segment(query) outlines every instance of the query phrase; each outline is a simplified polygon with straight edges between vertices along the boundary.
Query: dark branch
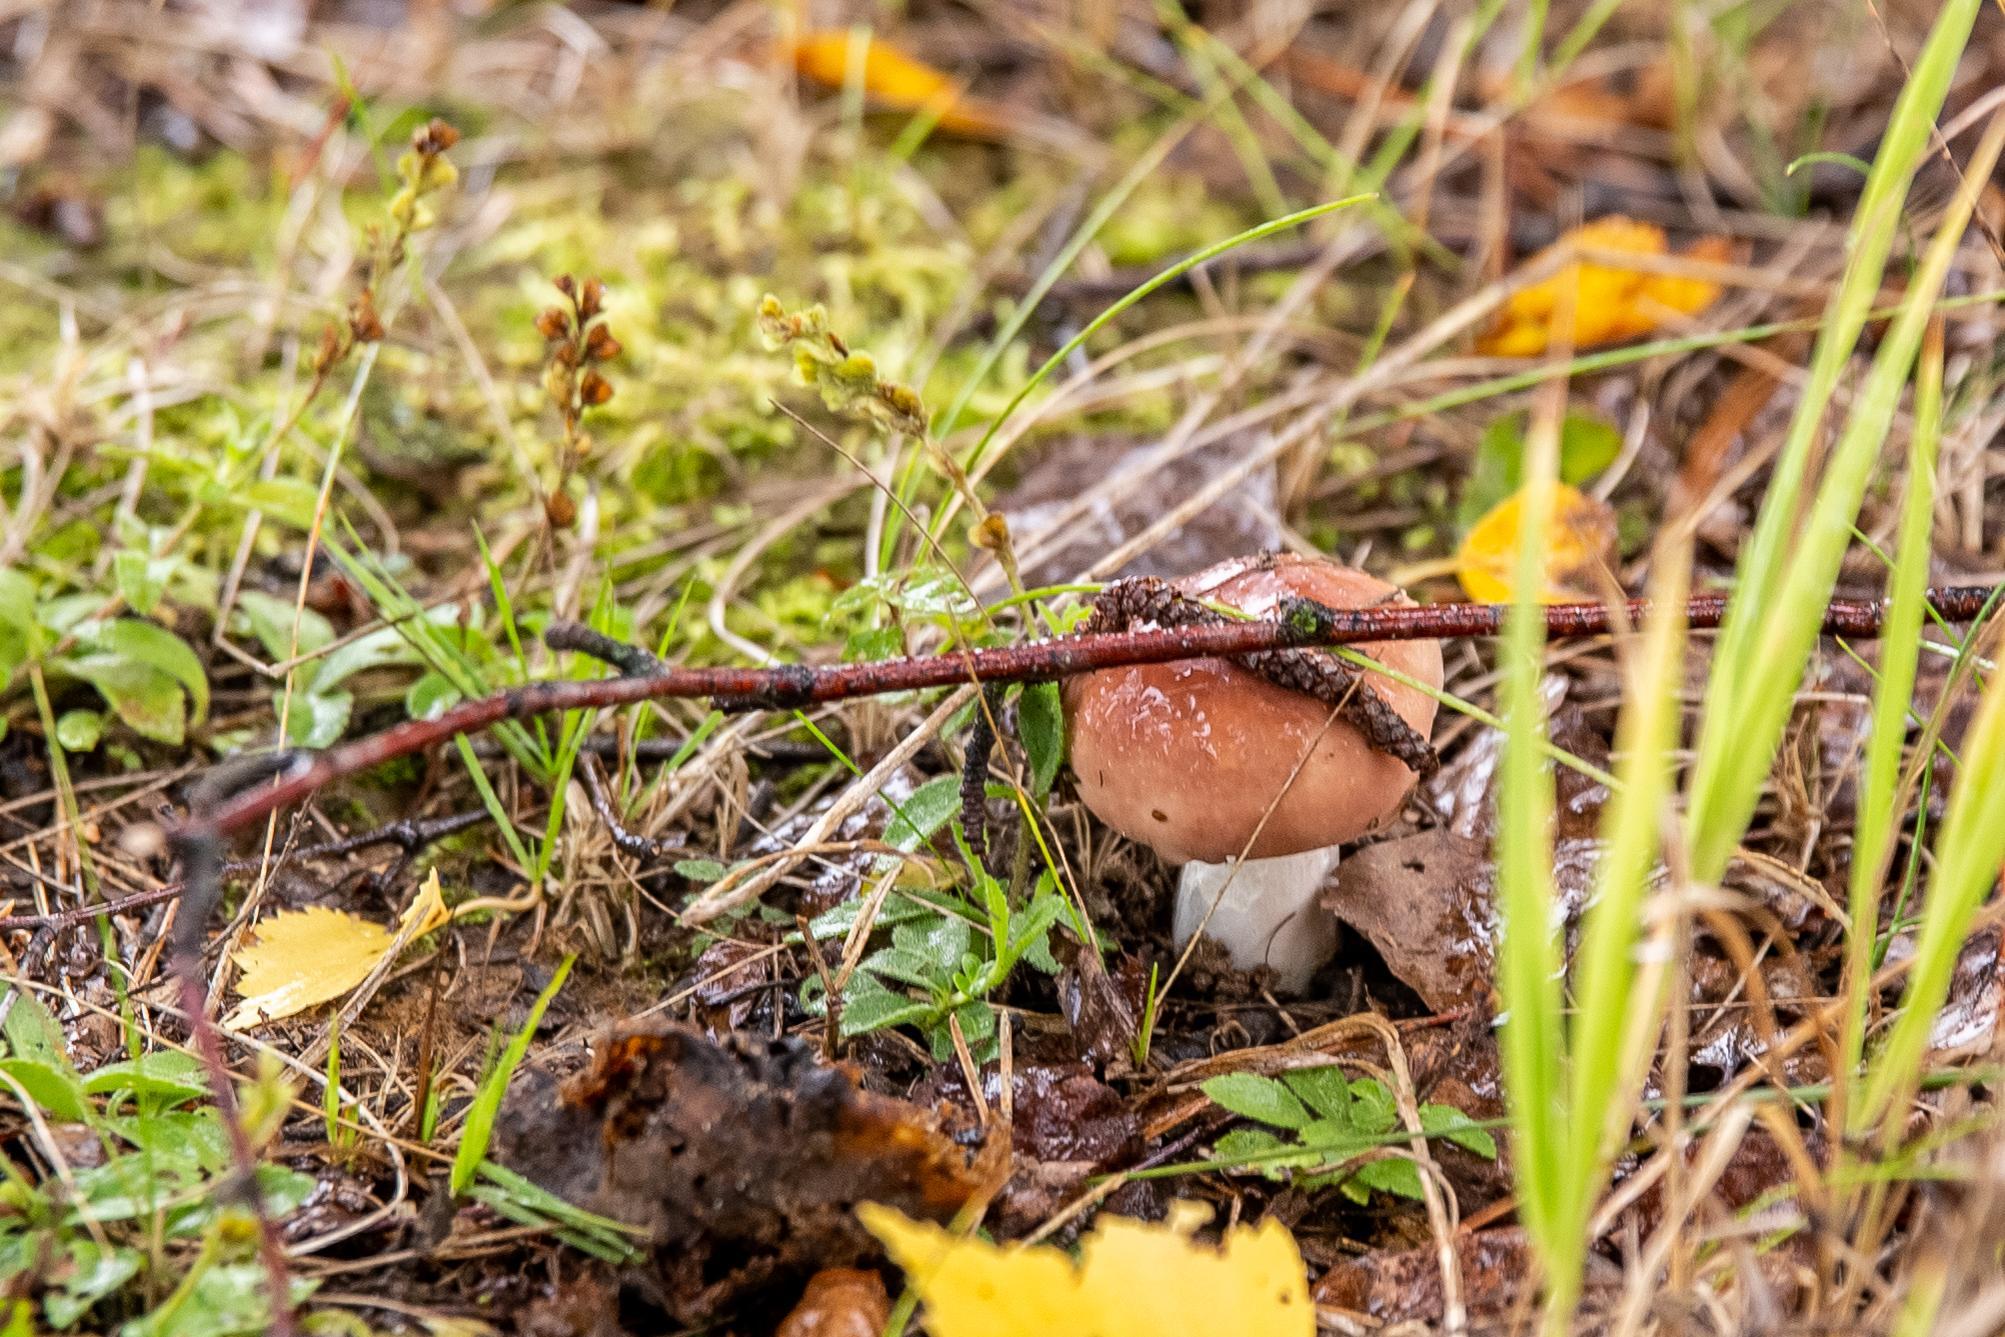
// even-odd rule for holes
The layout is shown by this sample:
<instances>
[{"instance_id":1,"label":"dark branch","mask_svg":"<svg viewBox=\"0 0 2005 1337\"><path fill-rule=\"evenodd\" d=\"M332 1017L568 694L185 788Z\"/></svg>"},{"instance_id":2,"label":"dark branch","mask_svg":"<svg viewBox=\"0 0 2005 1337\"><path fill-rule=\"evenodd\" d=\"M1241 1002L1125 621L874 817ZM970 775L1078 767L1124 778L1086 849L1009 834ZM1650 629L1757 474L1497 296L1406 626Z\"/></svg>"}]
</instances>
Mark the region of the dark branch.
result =
<instances>
[{"instance_id":1,"label":"dark branch","mask_svg":"<svg viewBox=\"0 0 2005 1337\"><path fill-rule=\"evenodd\" d=\"M963 832L969 850L977 863L985 863L987 855L986 825L988 765L997 742L996 726L1004 708L1003 687L990 683L984 690L973 716L963 763L960 790Z\"/></svg>"},{"instance_id":2,"label":"dark branch","mask_svg":"<svg viewBox=\"0 0 2005 1337\"><path fill-rule=\"evenodd\" d=\"M622 824L614 810L605 786L599 763L595 756L588 755L582 758L579 769L595 811L618 849L631 857L644 862L652 862L672 856L688 857L691 849L683 842L646 837L630 831Z\"/></svg>"},{"instance_id":3,"label":"dark branch","mask_svg":"<svg viewBox=\"0 0 2005 1337\"><path fill-rule=\"evenodd\" d=\"M552 649L581 653L614 667L625 677L652 677L665 671L669 667L656 656L637 646L614 639L576 622L561 621L552 624L544 634L545 643Z\"/></svg>"},{"instance_id":4,"label":"dark branch","mask_svg":"<svg viewBox=\"0 0 2005 1337\"><path fill-rule=\"evenodd\" d=\"M1496 635L1504 623L1508 604L1441 604L1334 610L1281 622L1259 621L1058 638L1009 647L821 667L787 665L769 669L669 667L656 674L585 681L540 681L464 703L430 720L413 720L313 755L267 785L246 789L211 808L192 804L190 817L175 834L180 841L234 832L276 809L297 803L329 782L510 719L583 708L610 708L656 699L709 697L735 705L751 702L790 706L966 683L1049 681L1109 667L1358 642ZM1544 611L1549 639L1606 634L1614 623L1609 605L1581 603L1550 605ZM1839 600L1828 606L1823 629L1829 634L1864 637L1877 634L1886 609L1882 600ZM1989 587L1952 587L1929 592L1930 604L1945 621L1967 621L1979 615L1995 593ZM1688 601L1687 622L1696 629L1717 627L1726 613L1727 596L1709 593ZM1647 616L1648 600L1632 599L1621 612L1632 625Z\"/></svg>"}]
</instances>

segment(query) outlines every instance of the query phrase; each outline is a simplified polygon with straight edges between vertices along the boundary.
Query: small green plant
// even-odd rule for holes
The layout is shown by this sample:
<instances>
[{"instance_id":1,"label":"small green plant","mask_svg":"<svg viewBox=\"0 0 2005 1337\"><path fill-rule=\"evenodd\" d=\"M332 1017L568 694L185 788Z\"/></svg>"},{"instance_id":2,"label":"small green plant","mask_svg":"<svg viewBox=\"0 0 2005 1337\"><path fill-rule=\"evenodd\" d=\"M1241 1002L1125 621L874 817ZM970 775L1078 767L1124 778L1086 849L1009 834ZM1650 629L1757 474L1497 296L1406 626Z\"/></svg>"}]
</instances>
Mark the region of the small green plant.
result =
<instances>
[{"instance_id":1,"label":"small green plant","mask_svg":"<svg viewBox=\"0 0 2005 1337\"><path fill-rule=\"evenodd\" d=\"M576 1207L515 1172L488 1160L479 1166L479 1181L468 1188L467 1196L519 1224L546 1229L563 1242L605 1262L631 1266L646 1256L634 1240L647 1234L644 1229Z\"/></svg>"},{"instance_id":2,"label":"small green plant","mask_svg":"<svg viewBox=\"0 0 2005 1337\"><path fill-rule=\"evenodd\" d=\"M43 664L50 675L89 683L119 720L144 737L170 745L181 744L190 720L199 723L208 711L209 686L199 658L182 638L160 624L139 618L102 616L105 599L89 592L51 598L26 571L0 569L0 682L30 664ZM88 751L102 732L103 717L88 722L74 711L65 713L65 745Z\"/></svg>"},{"instance_id":3,"label":"small green plant","mask_svg":"<svg viewBox=\"0 0 2005 1337\"><path fill-rule=\"evenodd\" d=\"M519 1031L512 1037L499 1059L483 1078L465 1120L451 1170L450 1187L455 1195L465 1193L483 1166L496 1119L510 1079L523 1058L549 1004L565 982L577 957L567 954L533 1004Z\"/></svg>"},{"instance_id":4,"label":"small green plant","mask_svg":"<svg viewBox=\"0 0 2005 1337\"><path fill-rule=\"evenodd\" d=\"M1465 531L1491 509L1522 487L1531 418L1528 412L1520 411L1500 415L1486 427L1455 515L1458 527ZM1623 439L1618 429L1601 417L1582 411L1568 411L1561 422L1559 445L1559 479L1578 488L1610 466L1620 454Z\"/></svg>"},{"instance_id":5,"label":"small green plant","mask_svg":"<svg viewBox=\"0 0 2005 1337\"><path fill-rule=\"evenodd\" d=\"M831 602L824 624L844 634L843 658L854 661L894 657L908 652L908 634L914 623L929 624L945 630L951 637L969 644L981 644L986 615L958 575L937 565L920 564L862 579L841 593Z\"/></svg>"},{"instance_id":6,"label":"small green plant","mask_svg":"<svg viewBox=\"0 0 2005 1337\"><path fill-rule=\"evenodd\" d=\"M1277 1079L1242 1071L1205 1080L1200 1089L1217 1105L1267 1127L1233 1129L1214 1144L1214 1159L1237 1168L1256 1169L1273 1179L1289 1178L1305 1192L1333 1186L1353 1202L1364 1204L1374 1190L1418 1201L1423 1195L1418 1165L1407 1155L1391 1155L1354 1164L1363 1154L1404 1142L1394 1095L1382 1082L1372 1078L1348 1079L1337 1066L1291 1070ZM1417 1109L1422 1130L1490 1160L1498 1153L1492 1134L1455 1106L1422 1103Z\"/></svg>"},{"instance_id":7,"label":"small green plant","mask_svg":"<svg viewBox=\"0 0 2005 1337\"><path fill-rule=\"evenodd\" d=\"M816 389L829 410L852 420L867 423L897 439L911 437L951 487L954 498L971 512L970 541L977 547L994 553L1014 592L1022 591L1008 525L1000 514L991 514L959 461L930 434L925 404L911 387L883 376L871 354L851 348L831 327L826 309L819 305L791 313L774 295L766 294L755 313L761 335L769 350L791 350L801 382Z\"/></svg>"},{"instance_id":8,"label":"small green plant","mask_svg":"<svg viewBox=\"0 0 2005 1337\"><path fill-rule=\"evenodd\" d=\"M1050 949L1049 932L1068 908L1055 878L1048 870L1040 876L1026 907L1013 911L1003 884L976 864L969 901L937 904L911 892L877 920L890 926L890 942L862 959L842 991L839 1016L842 1035L854 1036L896 1025L914 1024L927 1038L935 1057L943 1060L954 1054L954 1023L977 1062L995 1057L997 1022L989 997L1004 985L1020 960L1052 975L1060 968ZM817 940L842 937L853 927L862 904L852 900L812 922L808 928ZM813 977L802 985L801 1005L816 1016L828 1011L825 985ZM987 935L977 934L976 922L986 922ZM920 797L916 794L905 804L908 813Z\"/></svg>"},{"instance_id":9,"label":"small green plant","mask_svg":"<svg viewBox=\"0 0 2005 1337\"><path fill-rule=\"evenodd\" d=\"M198 1332L219 1337L263 1333L269 1319L265 1271L255 1257L257 1226L231 1190L234 1173L227 1130L207 1098L208 1083L197 1059L175 1051L156 1051L80 1074L67 1055L62 1029L36 998L17 992L0 1036L0 1097L31 1114L32 1129L60 1123L82 1126L102 1150L94 1165L68 1166L52 1160L45 1177L33 1179L11 1158L0 1163L0 1277L9 1278L10 1308L0 1312L10 1331L113 1331L125 1337ZM255 1185L267 1212L280 1217L301 1207L316 1189L313 1176L270 1163L258 1165ZM290 1095L274 1076L266 1076L242 1092L254 1142L274 1134ZM147 1312L119 1322L118 1297L143 1292L166 1297ZM61 1154L38 1134L25 1143L39 1156ZM296 1280L294 1300L303 1299L313 1285Z\"/></svg>"}]
</instances>

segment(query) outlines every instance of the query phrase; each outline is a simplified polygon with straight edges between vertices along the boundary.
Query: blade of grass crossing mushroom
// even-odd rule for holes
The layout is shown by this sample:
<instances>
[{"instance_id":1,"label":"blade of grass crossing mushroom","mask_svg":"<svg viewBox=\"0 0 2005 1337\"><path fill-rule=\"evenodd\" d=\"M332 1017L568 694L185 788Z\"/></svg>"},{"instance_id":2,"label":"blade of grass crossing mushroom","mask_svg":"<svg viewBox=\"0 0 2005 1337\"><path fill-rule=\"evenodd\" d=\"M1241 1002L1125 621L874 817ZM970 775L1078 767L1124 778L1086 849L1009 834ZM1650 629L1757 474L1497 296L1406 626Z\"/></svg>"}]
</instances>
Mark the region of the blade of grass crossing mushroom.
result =
<instances>
[{"instance_id":1,"label":"blade of grass crossing mushroom","mask_svg":"<svg viewBox=\"0 0 2005 1337\"><path fill-rule=\"evenodd\" d=\"M1500 732L1507 727L1503 718L1450 691L1436 687L1344 645L1330 647L1330 652L1338 658L1367 673L1395 681L1431 697L1443 707ZM1535 746L1549 760L1615 792L1624 783L1617 775L1552 743L1542 732Z\"/></svg>"},{"instance_id":2,"label":"blade of grass crossing mushroom","mask_svg":"<svg viewBox=\"0 0 2005 1337\"><path fill-rule=\"evenodd\" d=\"M1563 1230L1571 1237L1583 1237L1615 1154L1628 1138L1639 1098L1642 1074L1655 1050L1665 1000L1662 965L1642 965L1637 953L1645 922L1645 900L1662 844L1664 817L1674 787L1672 756L1678 742L1686 628L1682 610L1689 583L1691 552L1685 537L1667 535L1654 554L1651 613L1623 662L1624 699L1615 742L1620 783L1614 788L1599 832L1604 844L1573 967L1575 1002L1569 1037L1569 1137Z\"/></svg>"},{"instance_id":3,"label":"blade of grass crossing mushroom","mask_svg":"<svg viewBox=\"0 0 2005 1337\"><path fill-rule=\"evenodd\" d=\"M1935 501L1934 479L1942 419L1944 340L1940 319L1932 321L1916 379L1914 417L1904 482L1906 490L1893 564L1888 579L1889 608L1878 655L1878 678L1858 793L1848 894L1849 933L1845 963L1846 1009L1833 1117L1850 1133L1861 1132L1849 1090L1862 1056L1867 1000L1879 923L1879 907L1899 816L1896 806L1904 792L1901 773L1922 633Z\"/></svg>"},{"instance_id":4,"label":"blade of grass crossing mushroom","mask_svg":"<svg viewBox=\"0 0 2005 1337\"><path fill-rule=\"evenodd\" d=\"M1948 257L1929 280L1927 265L1911 284L1894 333L1882 346L1838 446L1831 452L1806 513L1799 500L1810 495L1810 468L1823 420L1877 295L1890 249L1901 229L1903 205L1975 18L1978 0L1947 0L1898 100L1847 235L1848 265L1830 305L1803 391L1757 522L1740 556L1734 601L1721 633L1706 694L1690 792L1692 875L1706 883L1722 876L1754 812L1817 634L1817 608L1829 598L1859 505ZM1964 190L1943 225L1953 247L1969 211ZM1989 178L1973 164L1965 183Z\"/></svg>"},{"instance_id":5,"label":"blade of grass crossing mushroom","mask_svg":"<svg viewBox=\"0 0 2005 1337\"><path fill-rule=\"evenodd\" d=\"M1522 1219L1547 1272L1551 1316L1571 1308L1584 1260L1585 1242L1564 1224L1566 1137L1560 947L1554 934L1551 825L1554 798L1544 752L1545 734L1540 683L1543 671L1544 625L1539 593L1543 588L1542 539L1554 508L1557 467L1557 425L1548 421L1530 434L1524 522L1517 555L1513 605L1500 647L1505 730L1498 803L1497 875L1504 925L1497 980L1504 1011L1501 1044L1507 1099L1513 1130L1513 1159Z\"/></svg>"}]
</instances>

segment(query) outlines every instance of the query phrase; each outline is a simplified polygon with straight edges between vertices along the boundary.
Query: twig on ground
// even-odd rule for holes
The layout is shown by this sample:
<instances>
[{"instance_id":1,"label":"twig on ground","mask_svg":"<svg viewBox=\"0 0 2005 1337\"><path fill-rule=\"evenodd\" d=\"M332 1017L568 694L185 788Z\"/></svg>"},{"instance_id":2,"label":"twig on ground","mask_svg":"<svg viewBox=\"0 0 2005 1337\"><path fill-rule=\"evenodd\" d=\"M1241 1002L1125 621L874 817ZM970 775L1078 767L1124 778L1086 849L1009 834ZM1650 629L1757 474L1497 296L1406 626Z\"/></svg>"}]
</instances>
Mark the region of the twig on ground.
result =
<instances>
[{"instance_id":1,"label":"twig on ground","mask_svg":"<svg viewBox=\"0 0 2005 1337\"><path fill-rule=\"evenodd\" d=\"M169 958L192 1043L203 1065L220 1120L227 1132L233 1173L226 1192L244 1202L254 1217L270 1303L268 1331L279 1337L296 1337L298 1329L291 1301L290 1273L276 1225L265 1209L256 1181L257 1156L239 1114L233 1081L216 1024L208 1018L202 970L203 929L221 894L221 837L213 830L184 828L170 837L184 870L185 898L174 919ZM221 766L194 786L190 807L204 807L222 800L240 784L256 784L286 753L277 758L249 758Z\"/></svg>"},{"instance_id":2,"label":"twig on ground","mask_svg":"<svg viewBox=\"0 0 2005 1337\"><path fill-rule=\"evenodd\" d=\"M618 850L637 860L650 863L674 856L688 856L691 848L684 842L643 836L629 830L621 823L608 795L597 758L588 754L582 757L579 771L595 810Z\"/></svg>"},{"instance_id":3,"label":"twig on ground","mask_svg":"<svg viewBox=\"0 0 2005 1337\"><path fill-rule=\"evenodd\" d=\"M987 778L989 761L997 743L997 727L1003 707L1001 686L992 684L984 690L970 728L963 764L960 790L963 832L968 848L977 864L985 863L987 853L986 828Z\"/></svg>"},{"instance_id":4,"label":"twig on ground","mask_svg":"<svg viewBox=\"0 0 2005 1337\"><path fill-rule=\"evenodd\" d=\"M192 804L189 818L174 833L178 840L220 837L311 794L327 783L506 720L582 708L609 708L658 699L708 697L734 708L798 708L807 704L952 685L1053 680L1109 667L1372 641L1456 638L1497 634L1510 610L1505 604L1443 604L1323 611L1303 600L1291 607L1288 619L1055 638L1009 647L820 667L792 663L764 669L668 667L648 676L533 682L462 704L430 720L414 720L319 753L286 751L260 759L273 783L244 787L211 809ZM1611 606L1597 603L1551 604L1544 611L1549 640L1603 634L1619 623ZM1886 611L1883 600L1836 600L1828 606L1822 629L1828 634L1864 637L1876 634ZM1929 591L1929 604L1946 621L1966 621L1978 615L1995 593L1990 587L1949 587ZM1717 627L1728 609L1725 594L1704 594L1687 601L1687 622L1696 629ZM1632 599L1621 610L1621 619L1632 625L1648 614L1648 600Z\"/></svg>"}]
</instances>

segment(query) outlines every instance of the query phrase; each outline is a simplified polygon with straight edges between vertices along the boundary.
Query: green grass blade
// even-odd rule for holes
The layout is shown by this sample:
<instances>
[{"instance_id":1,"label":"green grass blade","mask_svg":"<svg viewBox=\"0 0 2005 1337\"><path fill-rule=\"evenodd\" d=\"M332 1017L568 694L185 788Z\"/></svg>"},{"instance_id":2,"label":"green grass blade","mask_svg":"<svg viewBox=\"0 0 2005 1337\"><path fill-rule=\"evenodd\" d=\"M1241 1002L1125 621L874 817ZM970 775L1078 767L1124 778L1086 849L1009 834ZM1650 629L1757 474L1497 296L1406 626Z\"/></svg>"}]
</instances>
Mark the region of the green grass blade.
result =
<instances>
[{"instance_id":1,"label":"green grass blade","mask_svg":"<svg viewBox=\"0 0 2005 1337\"><path fill-rule=\"evenodd\" d=\"M1060 249L997 331L975 367L936 426L935 435L944 440L958 427L973 397L1050 289L1133 194L1158 168L1184 136L1182 130L1161 136L1135 163Z\"/></svg>"},{"instance_id":2,"label":"green grass blade","mask_svg":"<svg viewBox=\"0 0 2005 1337\"><path fill-rule=\"evenodd\" d=\"M480 1169L491 1140L495 1120L512 1074L520 1063L550 1001L563 986L576 959L575 954L567 954L531 1008L521 1028L510 1041L497 1064L482 1083L469 1110L450 1173L450 1189L455 1196L463 1195Z\"/></svg>"},{"instance_id":3,"label":"green grass blade","mask_svg":"<svg viewBox=\"0 0 2005 1337\"><path fill-rule=\"evenodd\" d=\"M1878 678L1864 762L1857 786L1859 798L1852 850L1848 902L1850 929L1845 966L1846 1011L1838 1076L1842 1087L1857 1070L1861 1057L1880 900L1899 814L1895 808L1903 790L1900 773L1918 661L1931 552L1935 470L1940 436L1943 395L1943 347L1938 324L1918 373L1904 502L1894 563L1888 581L1889 607L1879 642ZM1847 1116L1847 1131L1857 1133L1863 1126Z\"/></svg>"},{"instance_id":4,"label":"green grass blade","mask_svg":"<svg viewBox=\"0 0 2005 1337\"><path fill-rule=\"evenodd\" d=\"M1977 0L1948 0L1898 100L1848 234L1849 263L1826 315L1800 403L1774 470L1766 501L1741 556L1734 600L1718 641L1690 792L1692 872L1701 882L1719 879L1752 816L1811 649L1881 440L1915 352L1912 341L1888 339L1804 518L1798 501L1807 494L1812 453L1830 402L1876 297L1912 178L1929 148L1932 129L1976 16ZM1915 316L1914 338L1940 280L1913 283L1899 321Z\"/></svg>"},{"instance_id":5,"label":"green grass blade","mask_svg":"<svg viewBox=\"0 0 2005 1337\"><path fill-rule=\"evenodd\" d=\"M1591 907L1584 919L1574 964L1576 1006L1569 1043L1571 1148L1568 1169L1566 1226L1573 1235L1584 1232L1610 1162L1630 1130L1640 1092L1640 1069L1654 1049L1663 1002L1661 981L1639 999L1636 948L1641 936L1644 904L1661 845L1663 817L1671 798L1682 710L1679 693L1685 641L1684 606L1689 580L1690 550L1681 539L1665 539L1655 554L1650 618L1624 664L1624 701L1615 742L1621 786L1613 792L1600 829L1606 848L1597 866Z\"/></svg>"},{"instance_id":6,"label":"green grass blade","mask_svg":"<svg viewBox=\"0 0 2005 1337\"><path fill-rule=\"evenodd\" d=\"M1554 798L1542 748L1545 733L1540 682L1543 671L1544 619L1539 597L1545 586L1543 547L1555 505L1557 433L1550 423L1533 432L1512 610L1500 646L1506 729L1498 799L1497 873L1504 928L1498 963L1498 983L1505 1011L1501 1042L1506 1089L1514 1133L1514 1164L1523 1221L1546 1265L1555 1310L1571 1305L1581 1266L1584 1243L1564 1228L1563 1193L1567 1126L1564 1108L1565 1065L1560 976L1562 962L1553 919L1551 819Z\"/></svg>"},{"instance_id":7,"label":"green grass blade","mask_svg":"<svg viewBox=\"0 0 2005 1337\"><path fill-rule=\"evenodd\" d=\"M1862 1108L1855 1114L1860 1127L1898 1116L1899 1101L1918 1079L1935 1015L1942 1006L1971 915L1994 884L2005 845L2005 706L2000 677L1993 677L1961 754L1960 767L1935 849L1936 861L1902 1011L1868 1077ZM1900 314L1884 343L1864 398L1872 402L1883 360L1900 355L1903 368L1912 362L1929 318L1924 303L1944 280L1982 187L1988 182L2005 142L2005 114L1992 120L1912 284L1922 299ZM1890 419L1892 393L1883 413Z\"/></svg>"},{"instance_id":8,"label":"green grass blade","mask_svg":"<svg viewBox=\"0 0 2005 1337\"><path fill-rule=\"evenodd\" d=\"M965 468L974 470L999 431L1023 403L1077 349L1119 315L1154 292L1201 265L1243 245L1260 240L1331 213L1374 199L1370 194L1358 194L1316 205L1267 221L1197 251L1145 281L1108 306L1045 361L1022 386L990 424L968 458Z\"/></svg>"},{"instance_id":9,"label":"green grass blade","mask_svg":"<svg viewBox=\"0 0 2005 1337\"><path fill-rule=\"evenodd\" d=\"M1936 1017L1946 999L1957 958L1976 909L1994 887L2005 852L2005 674L1990 682L1962 750L1960 767L1935 847L1935 863L1901 1012L1872 1065L1853 1123L1864 1128L1886 1118L1890 1136L1897 1133L1906 1102L1918 1084Z\"/></svg>"}]
</instances>

